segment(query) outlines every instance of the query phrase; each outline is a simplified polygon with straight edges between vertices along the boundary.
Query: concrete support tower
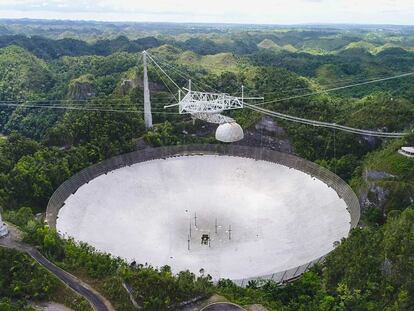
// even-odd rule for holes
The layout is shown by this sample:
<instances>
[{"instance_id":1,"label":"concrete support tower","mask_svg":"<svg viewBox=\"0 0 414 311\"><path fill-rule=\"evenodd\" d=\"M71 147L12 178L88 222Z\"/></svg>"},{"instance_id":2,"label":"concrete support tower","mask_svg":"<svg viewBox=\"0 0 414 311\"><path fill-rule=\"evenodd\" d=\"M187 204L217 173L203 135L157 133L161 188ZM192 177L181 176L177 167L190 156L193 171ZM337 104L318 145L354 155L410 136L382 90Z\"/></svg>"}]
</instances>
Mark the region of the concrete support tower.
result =
<instances>
[{"instance_id":1,"label":"concrete support tower","mask_svg":"<svg viewBox=\"0 0 414 311\"><path fill-rule=\"evenodd\" d=\"M144 117L146 129L149 129L153 127L152 118L151 108L150 95L148 79L147 59L147 55L145 50L143 53L144 77Z\"/></svg>"},{"instance_id":2,"label":"concrete support tower","mask_svg":"<svg viewBox=\"0 0 414 311\"><path fill-rule=\"evenodd\" d=\"M0 213L0 238L8 234L8 230L6 225L3 223L2 218Z\"/></svg>"}]
</instances>

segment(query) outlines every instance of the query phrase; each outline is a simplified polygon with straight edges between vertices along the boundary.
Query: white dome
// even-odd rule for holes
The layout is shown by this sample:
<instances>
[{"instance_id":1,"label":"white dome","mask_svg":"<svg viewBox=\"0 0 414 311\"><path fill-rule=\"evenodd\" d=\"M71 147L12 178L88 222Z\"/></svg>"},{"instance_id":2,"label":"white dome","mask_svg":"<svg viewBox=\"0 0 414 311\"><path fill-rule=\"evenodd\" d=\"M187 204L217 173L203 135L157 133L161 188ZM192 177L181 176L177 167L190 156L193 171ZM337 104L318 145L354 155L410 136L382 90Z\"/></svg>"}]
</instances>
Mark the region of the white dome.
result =
<instances>
[{"instance_id":1,"label":"white dome","mask_svg":"<svg viewBox=\"0 0 414 311\"><path fill-rule=\"evenodd\" d=\"M235 122L231 122L233 123L226 123L222 124L217 128L215 136L218 141L229 143L238 141L243 139L244 135L243 130L241 126Z\"/></svg>"}]
</instances>

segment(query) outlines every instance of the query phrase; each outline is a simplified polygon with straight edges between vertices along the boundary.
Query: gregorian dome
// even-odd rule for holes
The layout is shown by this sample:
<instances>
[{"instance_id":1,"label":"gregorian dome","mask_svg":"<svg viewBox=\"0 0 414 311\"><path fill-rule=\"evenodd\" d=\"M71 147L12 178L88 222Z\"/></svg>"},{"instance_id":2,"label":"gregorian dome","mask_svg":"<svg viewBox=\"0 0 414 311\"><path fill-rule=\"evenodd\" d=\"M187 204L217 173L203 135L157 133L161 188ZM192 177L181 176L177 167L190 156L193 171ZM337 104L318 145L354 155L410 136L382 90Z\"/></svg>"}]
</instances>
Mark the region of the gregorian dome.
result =
<instances>
[{"instance_id":1,"label":"gregorian dome","mask_svg":"<svg viewBox=\"0 0 414 311\"><path fill-rule=\"evenodd\" d=\"M235 122L230 122L232 123L226 123L219 125L216 131L215 138L219 141L228 143L235 142L242 140L244 137L243 129L242 128L239 124Z\"/></svg>"}]
</instances>

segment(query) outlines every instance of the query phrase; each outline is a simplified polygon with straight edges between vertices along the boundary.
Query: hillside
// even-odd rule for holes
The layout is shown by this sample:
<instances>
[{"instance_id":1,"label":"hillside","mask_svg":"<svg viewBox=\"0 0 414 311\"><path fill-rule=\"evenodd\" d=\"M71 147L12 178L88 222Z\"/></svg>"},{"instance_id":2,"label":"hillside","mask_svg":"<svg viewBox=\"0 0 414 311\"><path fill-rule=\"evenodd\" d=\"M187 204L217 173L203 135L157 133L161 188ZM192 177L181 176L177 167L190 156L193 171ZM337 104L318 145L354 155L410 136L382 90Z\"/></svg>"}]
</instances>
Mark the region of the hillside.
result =
<instances>
[{"instance_id":1,"label":"hillside","mask_svg":"<svg viewBox=\"0 0 414 311\"><path fill-rule=\"evenodd\" d=\"M269 49L275 51L281 51L296 52L297 50L293 45L289 44L283 45L285 46L280 46L271 40L269 39L265 39L259 43L258 46L259 48L264 49Z\"/></svg>"},{"instance_id":2,"label":"hillside","mask_svg":"<svg viewBox=\"0 0 414 311\"><path fill-rule=\"evenodd\" d=\"M397 153L402 146L411 146L414 142L412 137L405 140L390 142L381 150L369 154L363 162L363 167L362 176L358 177L354 182L360 194L362 206L366 211L367 221L384 222L386 218L396 212L400 212L414 203L414 160Z\"/></svg>"},{"instance_id":3,"label":"hillside","mask_svg":"<svg viewBox=\"0 0 414 311\"><path fill-rule=\"evenodd\" d=\"M1 96L3 100L11 99L34 98L38 95L41 95L49 91L54 82L53 77L48 64L22 48L13 45L0 49L0 76L2 77L0 81L0 87L2 91Z\"/></svg>"},{"instance_id":4,"label":"hillside","mask_svg":"<svg viewBox=\"0 0 414 311\"><path fill-rule=\"evenodd\" d=\"M299 117L373 130L411 132L414 125L414 89L413 76L373 83L365 82L414 71L414 29L409 27L385 26L381 28L344 26L330 27L316 26L284 27L268 26L101 23L27 20L3 22L0 32L0 209L6 220L19 226L25 233L25 241L35 246L51 261L93 285L120 310L134 310L122 282L129 283L135 300L146 310L166 310L192 299L218 293L243 305L260 303L270 310L409 310L414 303L412 250L413 244L414 160L399 155L397 151L401 146L414 144L411 136L395 141L357 135L269 118L247 109L225 112L239 123L249 135L241 144L276 150L286 150L328 168L349 183L357 193L363 208L360 226L344 239L326 260L295 282L281 286L273 282L251 282L244 290L226 279L214 286L206 270L196 274L184 271L174 276L169 266L153 267L148 262L130 265L123 260L99 252L85 244L63 239L40 220L50 197L60 184L81 170L108 158L135 150L161 146L216 143L214 136L216 126L178 114L176 108L164 109L165 105L177 102L178 88L151 62L149 72L154 128L146 131L143 119L143 71L141 51L145 48L180 87L186 87L191 77L193 91L215 90L239 96L243 84L246 96L265 96L263 101L251 101L271 110ZM34 294L17 296L9 287L0 298L0 305L27 304ZM42 279L35 265L23 266L24 256L1 253L5 256L16 258L17 266L33 272L34 287ZM0 259L1 269L11 271L10 263ZM14 278L26 283L25 275L18 273ZM324 90L352 85L360 85L328 92ZM38 300L46 300L56 292L50 291L48 296L39 296Z\"/></svg>"}]
</instances>

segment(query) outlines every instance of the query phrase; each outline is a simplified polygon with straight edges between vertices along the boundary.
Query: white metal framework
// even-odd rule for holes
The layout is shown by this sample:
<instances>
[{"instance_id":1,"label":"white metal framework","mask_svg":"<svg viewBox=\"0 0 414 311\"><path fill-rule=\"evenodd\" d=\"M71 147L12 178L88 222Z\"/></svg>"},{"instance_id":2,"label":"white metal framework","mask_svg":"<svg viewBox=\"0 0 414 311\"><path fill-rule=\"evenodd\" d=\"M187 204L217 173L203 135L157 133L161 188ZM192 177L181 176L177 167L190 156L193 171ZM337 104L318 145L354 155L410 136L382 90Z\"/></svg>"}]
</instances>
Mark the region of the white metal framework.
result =
<instances>
[{"instance_id":1,"label":"white metal framework","mask_svg":"<svg viewBox=\"0 0 414 311\"><path fill-rule=\"evenodd\" d=\"M200 92L191 90L191 80L189 80L189 89L183 88L188 93L181 99L181 88L179 91L179 103L166 106L163 107L166 108L178 106L180 114L190 114L194 119L198 119L210 123L219 124L215 136L218 141L229 143L242 140L244 137L243 129L233 118L222 115L222 112L227 110L242 109L244 106L244 88L242 85L242 97L231 96L224 93ZM262 98L248 98L251 99L264 99Z\"/></svg>"},{"instance_id":2,"label":"white metal framework","mask_svg":"<svg viewBox=\"0 0 414 311\"><path fill-rule=\"evenodd\" d=\"M242 86L242 96L241 98L222 93L217 93L193 91L191 89L191 80L189 80L189 89L184 89L188 93L181 99L181 88L179 91L179 102L176 104L166 106L163 108L178 106L180 114L190 114L195 119L199 119L210 123L219 124L215 136L217 140L228 143L235 142L243 139L244 135L243 130L239 124L237 124L235 120L230 117L225 116L220 113L226 110L242 109L244 106L244 89Z\"/></svg>"},{"instance_id":3,"label":"white metal framework","mask_svg":"<svg viewBox=\"0 0 414 311\"><path fill-rule=\"evenodd\" d=\"M221 113L227 110L244 109L244 87L242 87L242 97L233 96L223 93L201 92L191 90L191 80L189 80L189 89L183 88L188 93L181 99L181 89L179 92L179 103L166 106L163 108L168 108L178 106L180 114L190 114L195 118L211 123L220 124L231 123L235 123L235 120L229 117L222 115ZM264 99L262 98L248 98L251 99Z\"/></svg>"},{"instance_id":4,"label":"white metal framework","mask_svg":"<svg viewBox=\"0 0 414 311\"><path fill-rule=\"evenodd\" d=\"M215 93L209 93L194 91L189 90L187 94L184 97L178 104L179 108L179 113L184 114L189 113L194 115L201 114L213 114L222 113L224 110L241 109L243 108L243 102L237 97L232 96L222 93L223 94Z\"/></svg>"}]
</instances>

